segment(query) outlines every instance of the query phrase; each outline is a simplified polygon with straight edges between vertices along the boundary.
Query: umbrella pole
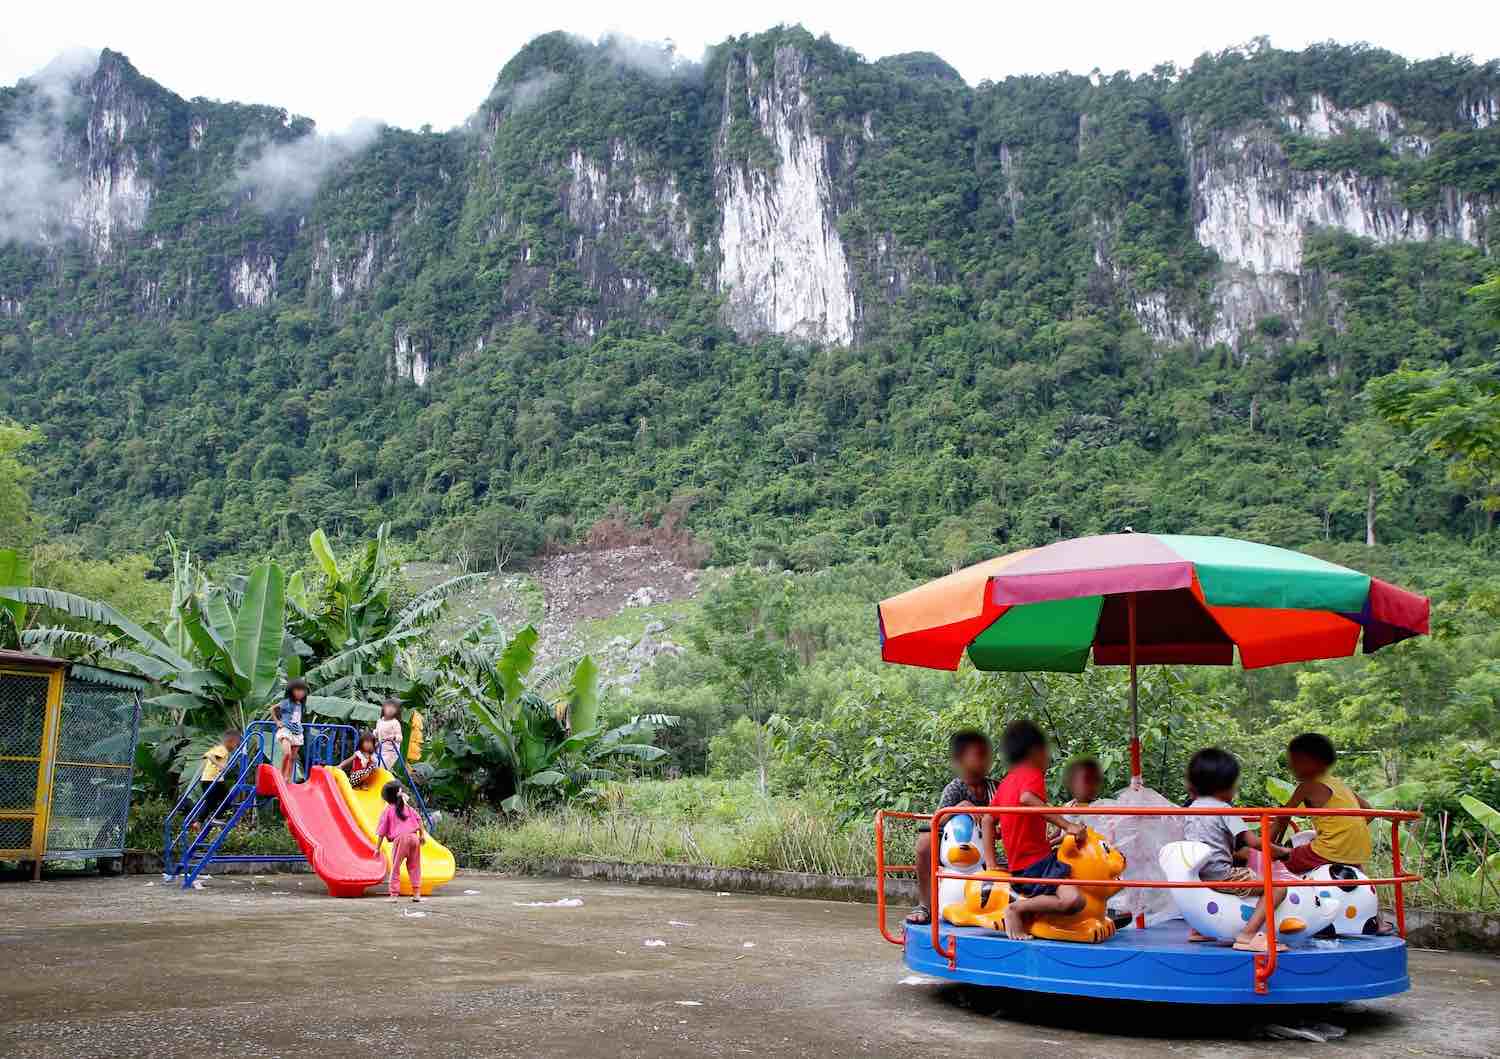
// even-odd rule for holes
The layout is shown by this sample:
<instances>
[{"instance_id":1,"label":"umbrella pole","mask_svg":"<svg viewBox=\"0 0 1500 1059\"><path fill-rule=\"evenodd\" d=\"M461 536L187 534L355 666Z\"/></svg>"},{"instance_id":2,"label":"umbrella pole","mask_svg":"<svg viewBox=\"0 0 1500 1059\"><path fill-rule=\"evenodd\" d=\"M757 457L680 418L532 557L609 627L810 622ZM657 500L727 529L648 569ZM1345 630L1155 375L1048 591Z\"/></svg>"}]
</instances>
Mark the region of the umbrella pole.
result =
<instances>
[{"instance_id":1,"label":"umbrella pole","mask_svg":"<svg viewBox=\"0 0 1500 1059\"><path fill-rule=\"evenodd\" d=\"M1136 594L1132 592L1127 597L1128 633L1131 780L1130 785L1132 790L1140 790L1142 786L1141 748L1138 729L1137 629L1137 605ZM1143 900L1144 894L1133 895L1136 907L1134 927L1143 930L1147 927Z\"/></svg>"},{"instance_id":2,"label":"umbrella pole","mask_svg":"<svg viewBox=\"0 0 1500 1059\"><path fill-rule=\"evenodd\" d=\"M1137 634L1137 607L1136 592L1127 595L1128 629L1129 693L1130 727L1131 787L1139 790L1142 786L1141 748L1139 739L1138 722Z\"/></svg>"}]
</instances>

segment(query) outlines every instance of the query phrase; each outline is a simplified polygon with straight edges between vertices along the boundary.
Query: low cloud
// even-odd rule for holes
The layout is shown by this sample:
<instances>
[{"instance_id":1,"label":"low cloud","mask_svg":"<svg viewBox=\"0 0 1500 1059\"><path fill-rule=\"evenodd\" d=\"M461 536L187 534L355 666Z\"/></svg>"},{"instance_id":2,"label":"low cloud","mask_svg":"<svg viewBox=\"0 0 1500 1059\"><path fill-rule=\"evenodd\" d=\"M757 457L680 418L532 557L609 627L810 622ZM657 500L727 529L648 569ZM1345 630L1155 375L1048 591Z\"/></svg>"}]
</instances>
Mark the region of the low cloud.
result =
<instances>
[{"instance_id":1,"label":"low cloud","mask_svg":"<svg viewBox=\"0 0 1500 1059\"><path fill-rule=\"evenodd\" d=\"M239 169L233 181L234 190L246 193L257 208L269 212L298 208L310 202L335 169L364 151L378 138L384 125L372 120L361 120L342 133L326 135L312 133L289 142L279 143L257 140L242 146L242 151L248 159Z\"/></svg>"},{"instance_id":2,"label":"low cloud","mask_svg":"<svg viewBox=\"0 0 1500 1059\"><path fill-rule=\"evenodd\" d=\"M652 77L661 79L695 77L701 72L701 64L685 58L677 53L675 43L671 41L644 41L620 34L609 34L600 38L597 45L612 61Z\"/></svg>"},{"instance_id":3,"label":"low cloud","mask_svg":"<svg viewBox=\"0 0 1500 1059\"><path fill-rule=\"evenodd\" d=\"M509 89L506 99L512 111L519 111L527 109L537 103L554 87L562 80L561 75L551 70L542 69L533 72Z\"/></svg>"},{"instance_id":4,"label":"low cloud","mask_svg":"<svg viewBox=\"0 0 1500 1059\"><path fill-rule=\"evenodd\" d=\"M24 79L19 88L30 89L18 98L19 115L12 115L13 128L9 137L0 144L0 243L13 242L39 246L63 236L72 223L68 213L81 194L81 184L72 169L64 164L64 127L79 103L78 84L98 67L99 52L80 50L61 54L33 77Z\"/></svg>"}]
</instances>

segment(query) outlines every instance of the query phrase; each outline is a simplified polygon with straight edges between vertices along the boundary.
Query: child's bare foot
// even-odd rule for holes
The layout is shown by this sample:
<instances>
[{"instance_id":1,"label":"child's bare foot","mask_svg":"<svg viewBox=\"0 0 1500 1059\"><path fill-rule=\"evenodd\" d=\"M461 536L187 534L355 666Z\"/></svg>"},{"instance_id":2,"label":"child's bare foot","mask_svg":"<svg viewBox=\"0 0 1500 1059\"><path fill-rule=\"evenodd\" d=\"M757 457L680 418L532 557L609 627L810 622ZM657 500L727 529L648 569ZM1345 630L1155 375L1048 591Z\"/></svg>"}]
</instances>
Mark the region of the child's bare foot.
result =
<instances>
[{"instance_id":1,"label":"child's bare foot","mask_svg":"<svg viewBox=\"0 0 1500 1059\"><path fill-rule=\"evenodd\" d=\"M1031 936L1025 925L1025 917L1013 906L1006 909L1004 915L1005 933L1011 940L1029 940Z\"/></svg>"}]
</instances>

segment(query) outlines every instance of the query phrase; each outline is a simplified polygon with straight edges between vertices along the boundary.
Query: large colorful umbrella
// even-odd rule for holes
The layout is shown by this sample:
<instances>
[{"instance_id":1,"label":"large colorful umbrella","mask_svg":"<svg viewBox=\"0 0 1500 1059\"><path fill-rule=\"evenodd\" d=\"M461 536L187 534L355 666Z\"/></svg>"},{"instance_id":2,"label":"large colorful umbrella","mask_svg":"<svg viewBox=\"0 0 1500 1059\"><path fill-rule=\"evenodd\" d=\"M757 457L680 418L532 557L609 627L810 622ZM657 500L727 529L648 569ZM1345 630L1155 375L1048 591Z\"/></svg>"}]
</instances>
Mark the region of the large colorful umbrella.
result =
<instances>
[{"instance_id":1,"label":"large colorful umbrella","mask_svg":"<svg viewBox=\"0 0 1500 1059\"><path fill-rule=\"evenodd\" d=\"M1289 550L1234 539L1199 536L1125 533L1073 539L993 558L881 602L878 609L883 658L887 662L956 670L965 652L979 670L1082 672L1091 654L1095 665L1130 665L1132 750L1137 753L1136 664L1232 664L1236 650L1245 668L1352 655L1362 638L1366 653L1429 630L1430 600L1349 568Z\"/></svg>"}]
</instances>

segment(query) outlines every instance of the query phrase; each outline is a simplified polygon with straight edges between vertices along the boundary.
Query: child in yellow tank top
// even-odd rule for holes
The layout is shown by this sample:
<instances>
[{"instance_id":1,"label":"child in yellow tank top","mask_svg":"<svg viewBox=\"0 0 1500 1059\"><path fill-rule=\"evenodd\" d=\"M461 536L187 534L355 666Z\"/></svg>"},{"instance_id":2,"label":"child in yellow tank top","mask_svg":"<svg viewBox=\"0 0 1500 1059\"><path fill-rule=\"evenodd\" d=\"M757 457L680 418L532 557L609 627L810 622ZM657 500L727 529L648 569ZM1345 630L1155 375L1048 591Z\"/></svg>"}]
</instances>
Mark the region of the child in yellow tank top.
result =
<instances>
[{"instance_id":1,"label":"child in yellow tank top","mask_svg":"<svg viewBox=\"0 0 1500 1059\"><path fill-rule=\"evenodd\" d=\"M1337 756L1331 740L1318 733L1306 733L1293 738L1288 747L1288 767L1299 783L1286 803L1287 808L1371 809L1370 804L1331 772ZM1372 843L1368 819L1357 816L1313 816L1312 821L1316 836L1311 843L1295 846L1285 864L1292 873L1302 875L1328 864L1364 867L1372 855ZM1278 820L1273 829L1273 841L1279 841L1291 821L1285 817ZM1390 932L1389 925L1381 923L1381 934Z\"/></svg>"}]
</instances>

